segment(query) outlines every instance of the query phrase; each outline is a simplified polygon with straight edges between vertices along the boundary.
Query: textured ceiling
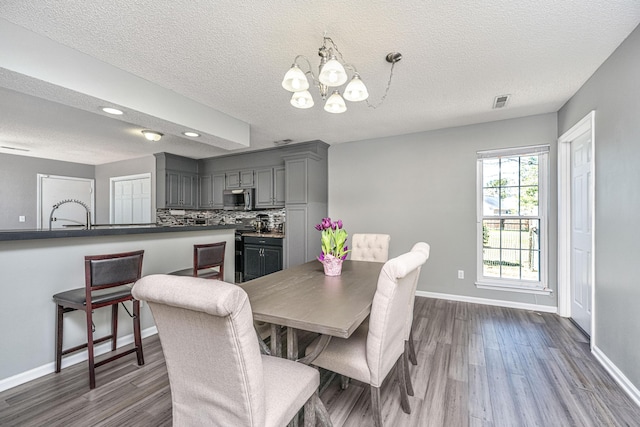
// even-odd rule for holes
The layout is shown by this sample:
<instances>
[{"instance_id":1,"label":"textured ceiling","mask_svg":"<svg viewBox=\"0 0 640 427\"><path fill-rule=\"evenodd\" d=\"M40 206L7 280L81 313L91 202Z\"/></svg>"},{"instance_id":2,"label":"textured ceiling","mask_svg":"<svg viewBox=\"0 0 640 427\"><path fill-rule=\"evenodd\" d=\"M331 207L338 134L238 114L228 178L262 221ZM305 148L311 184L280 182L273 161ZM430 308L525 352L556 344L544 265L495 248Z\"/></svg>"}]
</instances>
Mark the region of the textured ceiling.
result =
<instances>
[{"instance_id":1,"label":"textured ceiling","mask_svg":"<svg viewBox=\"0 0 640 427\"><path fill-rule=\"evenodd\" d=\"M206 1L182 0L40 1L4 0L0 4L0 19L111 65L251 125L250 148L241 151L272 147L275 140L290 139L297 142L319 139L331 144L395 135L557 111L569 99L640 22L640 0L442 0L394 2L376 0L358 1L240 0ZM0 145L32 150L22 153L0 148L0 153L10 153L96 164L138 157L162 151L203 158L232 152L181 136L178 127L134 111L117 121L98 111L100 101L3 68L0 54ZM279 85L296 54L304 54L317 66L317 50L325 33L335 41L346 60L356 66L369 90L372 105L383 97L391 66L383 60L388 52L401 52L404 58L396 65L391 88L384 103L374 110L363 103L348 103L348 111L337 116L324 112L317 91L310 89L317 105L309 110L298 110L289 105L290 94ZM150 144L139 137L139 129L151 125L166 135L159 143ZM512 94L507 109L492 110L495 95Z\"/></svg>"}]
</instances>

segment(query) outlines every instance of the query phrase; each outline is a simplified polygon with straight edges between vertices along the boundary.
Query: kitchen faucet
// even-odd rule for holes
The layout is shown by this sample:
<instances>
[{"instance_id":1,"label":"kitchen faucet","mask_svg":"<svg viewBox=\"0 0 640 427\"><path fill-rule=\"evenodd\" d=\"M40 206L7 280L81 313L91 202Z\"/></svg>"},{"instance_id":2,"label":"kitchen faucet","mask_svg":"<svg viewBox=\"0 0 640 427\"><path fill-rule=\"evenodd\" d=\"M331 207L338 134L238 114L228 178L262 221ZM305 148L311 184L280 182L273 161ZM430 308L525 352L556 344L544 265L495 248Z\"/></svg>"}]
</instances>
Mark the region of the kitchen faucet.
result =
<instances>
[{"instance_id":1,"label":"kitchen faucet","mask_svg":"<svg viewBox=\"0 0 640 427\"><path fill-rule=\"evenodd\" d=\"M82 223L74 220L61 218L59 219L68 221L77 223L84 226L88 231L91 227L91 215L89 207L83 202L79 200L75 199L66 199L54 204L49 217L49 229L51 232L52 226L52 221L57 220L59 218L53 218L53 212L57 209L62 205L68 203L73 203L78 204L85 208L86 212L86 224L82 224Z\"/></svg>"}]
</instances>

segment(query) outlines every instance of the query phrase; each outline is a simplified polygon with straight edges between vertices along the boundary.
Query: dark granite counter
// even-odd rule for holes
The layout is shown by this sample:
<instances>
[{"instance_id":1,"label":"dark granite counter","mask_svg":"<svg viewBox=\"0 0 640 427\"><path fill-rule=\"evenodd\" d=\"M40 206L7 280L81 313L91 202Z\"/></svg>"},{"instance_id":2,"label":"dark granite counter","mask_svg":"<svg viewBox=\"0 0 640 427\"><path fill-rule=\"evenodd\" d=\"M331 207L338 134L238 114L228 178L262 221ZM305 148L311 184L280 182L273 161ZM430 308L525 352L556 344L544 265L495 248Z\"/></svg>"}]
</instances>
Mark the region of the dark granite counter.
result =
<instances>
[{"instance_id":1,"label":"dark granite counter","mask_svg":"<svg viewBox=\"0 0 640 427\"><path fill-rule=\"evenodd\" d=\"M142 234L177 232L205 231L214 230L235 229L236 225L231 224L227 225L214 225L206 226L202 225L192 226L144 226L140 227L136 226L100 226L88 230L71 228L66 229L44 230L0 230L0 241L35 240L41 239L87 237Z\"/></svg>"}]
</instances>

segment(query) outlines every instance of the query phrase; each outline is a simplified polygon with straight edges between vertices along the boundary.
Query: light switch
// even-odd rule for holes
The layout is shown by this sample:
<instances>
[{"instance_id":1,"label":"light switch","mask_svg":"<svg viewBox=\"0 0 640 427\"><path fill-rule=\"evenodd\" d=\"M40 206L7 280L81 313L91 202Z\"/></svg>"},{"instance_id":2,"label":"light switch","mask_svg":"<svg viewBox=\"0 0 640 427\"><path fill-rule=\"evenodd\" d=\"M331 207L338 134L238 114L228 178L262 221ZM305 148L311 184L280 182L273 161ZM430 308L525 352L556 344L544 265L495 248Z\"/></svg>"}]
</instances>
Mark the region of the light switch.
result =
<instances>
[{"instance_id":1,"label":"light switch","mask_svg":"<svg viewBox=\"0 0 640 427\"><path fill-rule=\"evenodd\" d=\"M19 222L25 222L26 220L25 216L19 216Z\"/></svg>"}]
</instances>

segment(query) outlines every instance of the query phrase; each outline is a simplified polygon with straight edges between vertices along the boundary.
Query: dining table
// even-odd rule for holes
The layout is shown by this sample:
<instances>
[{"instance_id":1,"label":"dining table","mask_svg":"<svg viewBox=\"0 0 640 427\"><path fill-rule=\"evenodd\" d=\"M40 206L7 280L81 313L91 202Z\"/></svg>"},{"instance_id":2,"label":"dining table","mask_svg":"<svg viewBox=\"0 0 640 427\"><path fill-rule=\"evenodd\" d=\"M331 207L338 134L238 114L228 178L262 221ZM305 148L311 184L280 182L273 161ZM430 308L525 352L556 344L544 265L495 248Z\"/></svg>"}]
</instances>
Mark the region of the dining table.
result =
<instances>
[{"instance_id":1,"label":"dining table","mask_svg":"<svg viewBox=\"0 0 640 427\"><path fill-rule=\"evenodd\" d=\"M255 321L271 323L271 354L281 356L280 329L286 326L287 342L287 358L309 364L328 344L332 337L349 338L370 313L379 275L384 263L344 260L341 274L337 276L326 276L322 265L319 261L314 260L245 282L240 285L248 295ZM316 346L316 351L301 358L298 357L298 332L301 330L320 334L320 345Z\"/></svg>"},{"instance_id":2,"label":"dining table","mask_svg":"<svg viewBox=\"0 0 640 427\"><path fill-rule=\"evenodd\" d=\"M325 275L323 266L319 261L314 260L251 280L240 285L248 295L255 322L264 322L270 324L270 353L275 356L282 357L281 329L286 327L287 345L287 358L309 365L326 348L332 337L347 338L360 326L370 313L379 275L384 263L344 260L341 273L338 277ZM314 351L300 358L298 348L298 331L305 331L320 334L320 340ZM315 412L320 424L326 427L331 427L332 423L324 405L318 405ZM297 427L299 422L295 417L290 426ZM261 346L265 344L259 339Z\"/></svg>"}]
</instances>

